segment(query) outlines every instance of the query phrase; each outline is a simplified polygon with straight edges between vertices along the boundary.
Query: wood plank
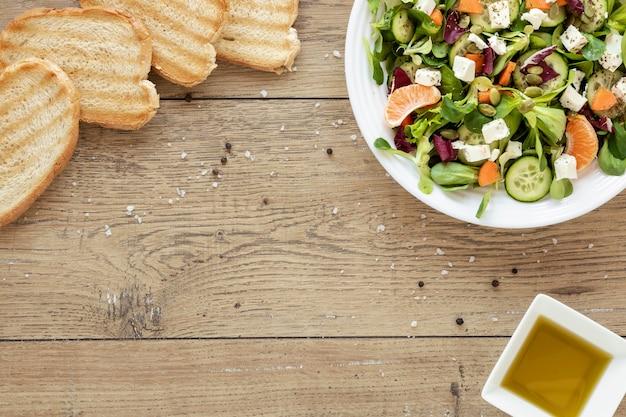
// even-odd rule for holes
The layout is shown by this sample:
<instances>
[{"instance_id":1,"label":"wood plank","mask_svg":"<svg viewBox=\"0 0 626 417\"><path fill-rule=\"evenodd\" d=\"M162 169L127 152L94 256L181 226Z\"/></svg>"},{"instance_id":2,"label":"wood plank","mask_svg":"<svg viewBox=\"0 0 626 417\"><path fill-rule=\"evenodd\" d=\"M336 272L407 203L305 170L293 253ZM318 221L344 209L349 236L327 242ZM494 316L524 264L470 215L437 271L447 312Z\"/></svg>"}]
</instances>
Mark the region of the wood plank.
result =
<instances>
[{"instance_id":1,"label":"wood plank","mask_svg":"<svg viewBox=\"0 0 626 417\"><path fill-rule=\"evenodd\" d=\"M382 169L360 137L346 100L286 100L264 105L258 100L193 102L170 101L147 127L137 132L118 132L83 125L78 149L68 168L22 219L0 232L0 291L4 294L0 311L0 338L7 340L95 338L204 337L510 335L535 294L549 293L617 332L626 335L626 309L621 297L626 291L622 237L626 199L623 195L584 217L558 226L517 231L473 227L439 214L407 194ZM242 116L246 116L241 131L232 131ZM465 319L462 326L455 324L458 317Z\"/></svg>"},{"instance_id":2,"label":"wood plank","mask_svg":"<svg viewBox=\"0 0 626 417\"><path fill-rule=\"evenodd\" d=\"M480 399L480 390L506 341L502 338L460 338L410 339L402 338L381 340L363 339L202 340L189 341L79 342L0 343L0 405L3 417L32 416L124 416L133 415L170 416L269 416L288 415L292 417L319 416L448 416L452 417L475 416L495 417L506 415ZM626 409L623 404L616 416L626 416Z\"/></svg>"},{"instance_id":3,"label":"wood plank","mask_svg":"<svg viewBox=\"0 0 626 417\"><path fill-rule=\"evenodd\" d=\"M298 32L302 45L302 49L295 63L296 71L279 75L249 69L218 61L218 67L205 82L192 88L184 88L173 84L152 73L149 78L157 85L157 90L163 99L172 98L181 99L189 95L194 98L260 98L263 90L267 92L269 98L299 98L304 97L343 98L347 97L343 60L345 37L352 1L346 0L337 1L329 0L300 0L299 17L294 26ZM51 0L44 2L37 0L23 0L18 2L1 0L0 5L3 11L0 17L0 28L4 28L14 17L25 11L35 7L79 7L79 2L72 0Z\"/></svg>"}]
</instances>

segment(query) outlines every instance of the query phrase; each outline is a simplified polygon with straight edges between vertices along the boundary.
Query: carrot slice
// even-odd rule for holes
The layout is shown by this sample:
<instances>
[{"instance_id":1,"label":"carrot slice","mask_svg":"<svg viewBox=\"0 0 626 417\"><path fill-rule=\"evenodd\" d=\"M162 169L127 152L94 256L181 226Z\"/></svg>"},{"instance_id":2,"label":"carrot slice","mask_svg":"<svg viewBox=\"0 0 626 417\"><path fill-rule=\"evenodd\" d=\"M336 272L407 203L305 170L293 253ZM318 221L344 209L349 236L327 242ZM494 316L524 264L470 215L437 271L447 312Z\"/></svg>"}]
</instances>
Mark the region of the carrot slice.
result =
<instances>
[{"instance_id":1,"label":"carrot slice","mask_svg":"<svg viewBox=\"0 0 626 417\"><path fill-rule=\"evenodd\" d=\"M483 186L491 184L499 180L500 178L500 173L498 169L498 165L494 161L488 160L483 163L479 169L478 176L478 182L479 186Z\"/></svg>"},{"instance_id":2,"label":"carrot slice","mask_svg":"<svg viewBox=\"0 0 626 417\"><path fill-rule=\"evenodd\" d=\"M435 8L429 16L433 21L436 25L441 26L443 23L443 15L440 9Z\"/></svg>"},{"instance_id":3,"label":"carrot slice","mask_svg":"<svg viewBox=\"0 0 626 417\"><path fill-rule=\"evenodd\" d=\"M608 110L614 106L617 102L616 96L614 95L612 91L603 86L599 86L597 90L595 91L594 96L590 104L590 108L595 111L604 111Z\"/></svg>"},{"instance_id":4,"label":"carrot slice","mask_svg":"<svg viewBox=\"0 0 626 417\"><path fill-rule=\"evenodd\" d=\"M490 103L491 99L490 101L491 90L487 90L483 91L478 91L477 97L479 103Z\"/></svg>"},{"instance_id":5,"label":"carrot slice","mask_svg":"<svg viewBox=\"0 0 626 417\"><path fill-rule=\"evenodd\" d=\"M501 73L499 77L498 84L502 86L506 86L510 83L511 79L511 76L516 67L516 63L513 61L509 61L504 69Z\"/></svg>"},{"instance_id":6,"label":"carrot slice","mask_svg":"<svg viewBox=\"0 0 626 417\"><path fill-rule=\"evenodd\" d=\"M529 10L533 8L536 8L541 10L546 11L550 10L551 5L552 4L545 0L526 0L526 9Z\"/></svg>"},{"instance_id":7,"label":"carrot slice","mask_svg":"<svg viewBox=\"0 0 626 417\"><path fill-rule=\"evenodd\" d=\"M472 14L478 14L482 13L483 9L482 5L479 0L459 0L459 3L457 9L458 12Z\"/></svg>"},{"instance_id":8,"label":"carrot slice","mask_svg":"<svg viewBox=\"0 0 626 417\"><path fill-rule=\"evenodd\" d=\"M466 53L464 57L470 59L475 62L475 75L478 75L483 73L485 58L484 54L472 53Z\"/></svg>"}]
</instances>

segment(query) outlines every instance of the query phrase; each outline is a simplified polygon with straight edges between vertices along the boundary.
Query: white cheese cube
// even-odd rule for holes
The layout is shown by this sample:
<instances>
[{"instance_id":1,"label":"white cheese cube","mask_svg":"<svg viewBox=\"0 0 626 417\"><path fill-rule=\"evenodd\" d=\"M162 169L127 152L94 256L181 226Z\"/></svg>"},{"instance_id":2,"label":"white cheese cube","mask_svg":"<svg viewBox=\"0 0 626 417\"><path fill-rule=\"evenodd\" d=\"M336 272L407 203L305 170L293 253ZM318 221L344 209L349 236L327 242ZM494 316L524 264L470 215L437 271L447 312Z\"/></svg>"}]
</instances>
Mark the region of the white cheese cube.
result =
<instances>
[{"instance_id":1,"label":"white cheese cube","mask_svg":"<svg viewBox=\"0 0 626 417\"><path fill-rule=\"evenodd\" d=\"M467 82L471 82L475 79L476 65L475 61L461 56L455 56L452 69L456 78L463 81Z\"/></svg>"},{"instance_id":2,"label":"white cheese cube","mask_svg":"<svg viewBox=\"0 0 626 417\"><path fill-rule=\"evenodd\" d=\"M570 52L575 53L580 51L588 42L586 38L582 34L574 25L569 25L567 29L560 35L560 39L564 47Z\"/></svg>"},{"instance_id":3,"label":"white cheese cube","mask_svg":"<svg viewBox=\"0 0 626 417\"><path fill-rule=\"evenodd\" d=\"M574 69L574 79L571 84L573 88L577 91L580 91L581 84L585 77L585 73L584 72L577 69Z\"/></svg>"},{"instance_id":4,"label":"white cheese cube","mask_svg":"<svg viewBox=\"0 0 626 417\"><path fill-rule=\"evenodd\" d=\"M491 25L493 29L500 29L507 28L511 25L509 6L507 0L498 0L488 5L488 12Z\"/></svg>"},{"instance_id":5,"label":"white cheese cube","mask_svg":"<svg viewBox=\"0 0 626 417\"><path fill-rule=\"evenodd\" d=\"M605 37L606 48L605 51L598 61L604 68L612 72L613 72L622 64L621 47L622 40L623 36L619 34L619 32L611 28L611 32Z\"/></svg>"},{"instance_id":6,"label":"white cheese cube","mask_svg":"<svg viewBox=\"0 0 626 417\"><path fill-rule=\"evenodd\" d=\"M420 68L416 70L414 81L415 79L415 83L427 86L438 86L441 84L442 76L440 71L436 69L430 68Z\"/></svg>"},{"instance_id":7,"label":"white cheese cube","mask_svg":"<svg viewBox=\"0 0 626 417\"><path fill-rule=\"evenodd\" d=\"M453 149L459 150L465 147L466 146L465 142L464 142L460 140L456 140L450 143Z\"/></svg>"},{"instance_id":8,"label":"white cheese cube","mask_svg":"<svg viewBox=\"0 0 626 417\"><path fill-rule=\"evenodd\" d=\"M482 161L488 159L491 155L491 150L489 145L484 144L482 145L465 145L460 151L467 162L477 162Z\"/></svg>"},{"instance_id":9,"label":"white cheese cube","mask_svg":"<svg viewBox=\"0 0 626 417\"><path fill-rule=\"evenodd\" d=\"M470 33L468 37L469 41L474 43L479 49L483 50L487 48L488 46L479 36L473 33Z\"/></svg>"},{"instance_id":10,"label":"white cheese cube","mask_svg":"<svg viewBox=\"0 0 626 417\"><path fill-rule=\"evenodd\" d=\"M626 77L622 77L619 81L612 86L611 90L616 97L619 101L626 101Z\"/></svg>"},{"instance_id":11,"label":"white cheese cube","mask_svg":"<svg viewBox=\"0 0 626 417\"><path fill-rule=\"evenodd\" d=\"M491 151L491 155L488 159L495 162L500 154L500 150L497 148L496 148Z\"/></svg>"},{"instance_id":12,"label":"white cheese cube","mask_svg":"<svg viewBox=\"0 0 626 417\"><path fill-rule=\"evenodd\" d=\"M574 156L567 154L563 154L554 161L555 179L558 180L565 178L572 179L577 179L576 160Z\"/></svg>"},{"instance_id":13,"label":"white cheese cube","mask_svg":"<svg viewBox=\"0 0 626 417\"><path fill-rule=\"evenodd\" d=\"M548 15L548 14L537 8L533 8L526 12L521 15L521 20L525 20L531 24L534 30L538 30L540 28L543 21Z\"/></svg>"},{"instance_id":14,"label":"white cheese cube","mask_svg":"<svg viewBox=\"0 0 626 417\"><path fill-rule=\"evenodd\" d=\"M563 107L567 109L571 110L575 112L579 112L587 101L586 97L583 96L579 93L570 85L565 89L560 98L560 102Z\"/></svg>"},{"instance_id":15,"label":"white cheese cube","mask_svg":"<svg viewBox=\"0 0 626 417\"><path fill-rule=\"evenodd\" d=\"M436 7L437 3L433 0L418 0L416 4L415 3L414 8L423 12L428 15L430 15Z\"/></svg>"},{"instance_id":16,"label":"white cheese cube","mask_svg":"<svg viewBox=\"0 0 626 417\"><path fill-rule=\"evenodd\" d=\"M507 125L503 119L495 119L490 122L482 126L482 133L486 143L489 144L493 142L507 137L510 133L509 129Z\"/></svg>"},{"instance_id":17,"label":"white cheese cube","mask_svg":"<svg viewBox=\"0 0 626 417\"><path fill-rule=\"evenodd\" d=\"M492 49L497 55L504 55L506 52L506 43L503 39L497 38L495 35L490 37L489 36L488 41L489 45Z\"/></svg>"},{"instance_id":18,"label":"white cheese cube","mask_svg":"<svg viewBox=\"0 0 626 417\"><path fill-rule=\"evenodd\" d=\"M514 158L518 158L522 156L522 142L516 141L509 141L506 146L505 151L506 153L510 153Z\"/></svg>"}]
</instances>

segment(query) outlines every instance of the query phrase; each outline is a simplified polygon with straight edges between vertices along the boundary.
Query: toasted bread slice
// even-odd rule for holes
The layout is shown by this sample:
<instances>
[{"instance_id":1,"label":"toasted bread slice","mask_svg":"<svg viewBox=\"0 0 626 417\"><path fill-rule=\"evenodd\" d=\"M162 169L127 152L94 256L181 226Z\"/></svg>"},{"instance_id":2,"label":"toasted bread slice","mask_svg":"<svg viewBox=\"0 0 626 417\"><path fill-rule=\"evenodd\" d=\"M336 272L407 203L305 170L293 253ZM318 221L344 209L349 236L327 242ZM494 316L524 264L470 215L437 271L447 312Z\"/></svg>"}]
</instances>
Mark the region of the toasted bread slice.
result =
<instances>
[{"instance_id":1,"label":"toasted bread slice","mask_svg":"<svg viewBox=\"0 0 626 417\"><path fill-rule=\"evenodd\" d=\"M0 71L11 64L29 57L47 59L56 63L66 72L80 93L81 120L106 127L131 130L141 127L153 117L159 105L159 98L154 85L147 78L151 64L152 49L150 35L143 23L127 14L112 8L95 8L85 9L75 8L57 9L39 8L30 10L12 20L0 35Z\"/></svg>"},{"instance_id":2,"label":"toasted bread slice","mask_svg":"<svg viewBox=\"0 0 626 417\"><path fill-rule=\"evenodd\" d=\"M80 106L78 92L71 80L56 64L43 60L30 58L10 66L0 75L0 227L18 219L35 201L65 167L71 159L78 139Z\"/></svg>"},{"instance_id":3,"label":"toasted bread slice","mask_svg":"<svg viewBox=\"0 0 626 417\"><path fill-rule=\"evenodd\" d=\"M296 29L292 27L298 15L298 0L230 0L230 17L220 39L215 43L218 59L264 71L282 73L286 69L290 71L301 48Z\"/></svg>"},{"instance_id":4,"label":"toasted bread slice","mask_svg":"<svg viewBox=\"0 0 626 417\"><path fill-rule=\"evenodd\" d=\"M212 43L217 40L222 32L228 13L228 2L224 0L190 0L186 2L166 0L80 0L81 7L108 6L115 7L137 17L145 24L151 34L153 46L152 65L155 71L164 78L176 84L187 87L191 87L204 81L216 66L216 53Z\"/></svg>"}]
</instances>

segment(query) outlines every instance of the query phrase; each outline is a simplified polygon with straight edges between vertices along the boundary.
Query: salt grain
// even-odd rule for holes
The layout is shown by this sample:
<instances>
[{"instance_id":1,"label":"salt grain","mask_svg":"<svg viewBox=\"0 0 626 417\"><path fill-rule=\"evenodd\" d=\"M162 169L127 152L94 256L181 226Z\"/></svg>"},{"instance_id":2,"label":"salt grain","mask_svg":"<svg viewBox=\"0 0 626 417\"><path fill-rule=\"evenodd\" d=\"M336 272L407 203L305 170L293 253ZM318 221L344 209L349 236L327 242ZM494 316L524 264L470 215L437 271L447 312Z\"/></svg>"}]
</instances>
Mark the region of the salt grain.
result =
<instances>
[{"instance_id":1,"label":"salt grain","mask_svg":"<svg viewBox=\"0 0 626 417\"><path fill-rule=\"evenodd\" d=\"M441 248L437 248L435 252L436 255L444 255L445 253Z\"/></svg>"},{"instance_id":2,"label":"salt grain","mask_svg":"<svg viewBox=\"0 0 626 417\"><path fill-rule=\"evenodd\" d=\"M105 236L110 237L112 234L111 230L109 226L109 225L104 224L106 225L104 225L105 232Z\"/></svg>"},{"instance_id":3,"label":"salt grain","mask_svg":"<svg viewBox=\"0 0 626 417\"><path fill-rule=\"evenodd\" d=\"M333 56L337 58L341 58L341 56L342 56L340 51L336 50L333 51Z\"/></svg>"},{"instance_id":4,"label":"salt grain","mask_svg":"<svg viewBox=\"0 0 626 417\"><path fill-rule=\"evenodd\" d=\"M556 238L552 238L552 241L555 246L558 242Z\"/></svg>"},{"instance_id":5,"label":"salt grain","mask_svg":"<svg viewBox=\"0 0 626 417\"><path fill-rule=\"evenodd\" d=\"M411 327L417 327L417 320L416 322L415 320L411 322Z\"/></svg>"},{"instance_id":6,"label":"salt grain","mask_svg":"<svg viewBox=\"0 0 626 417\"><path fill-rule=\"evenodd\" d=\"M336 206L334 209L333 207L332 214L334 215L338 214L339 210Z\"/></svg>"},{"instance_id":7,"label":"salt grain","mask_svg":"<svg viewBox=\"0 0 626 417\"><path fill-rule=\"evenodd\" d=\"M594 246L595 245L591 243L588 245L588 249L592 249Z\"/></svg>"},{"instance_id":8,"label":"salt grain","mask_svg":"<svg viewBox=\"0 0 626 417\"><path fill-rule=\"evenodd\" d=\"M187 153L183 151L181 154L181 159L184 159L182 160L186 159L186 158L188 154Z\"/></svg>"},{"instance_id":9,"label":"salt grain","mask_svg":"<svg viewBox=\"0 0 626 417\"><path fill-rule=\"evenodd\" d=\"M444 269L444 270L441 271L441 275L448 275L449 273L449 271Z\"/></svg>"},{"instance_id":10,"label":"salt grain","mask_svg":"<svg viewBox=\"0 0 626 417\"><path fill-rule=\"evenodd\" d=\"M475 256L470 256L469 261L471 263L475 262Z\"/></svg>"},{"instance_id":11,"label":"salt grain","mask_svg":"<svg viewBox=\"0 0 626 417\"><path fill-rule=\"evenodd\" d=\"M381 224L377 226L376 230L377 232L381 232L385 231L386 227L383 225Z\"/></svg>"},{"instance_id":12,"label":"salt grain","mask_svg":"<svg viewBox=\"0 0 626 417\"><path fill-rule=\"evenodd\" d=\"M261 89L260 94L263 98L266 98L268 96L268 92L266 90L262 90Z\"/></svg>"}]
</instances>

